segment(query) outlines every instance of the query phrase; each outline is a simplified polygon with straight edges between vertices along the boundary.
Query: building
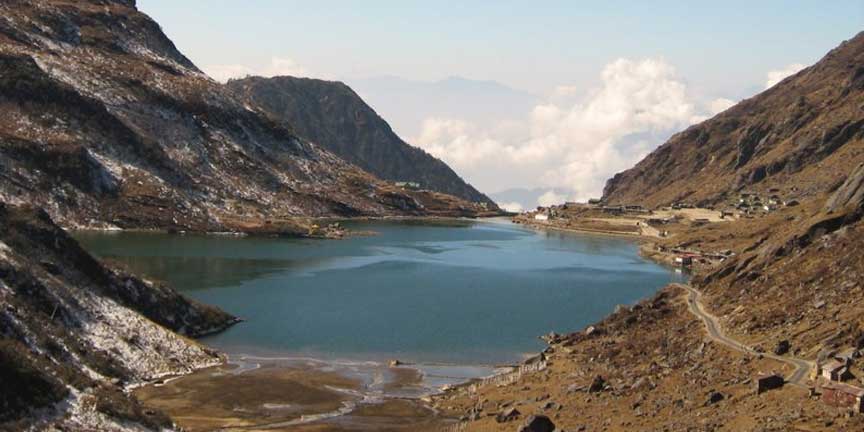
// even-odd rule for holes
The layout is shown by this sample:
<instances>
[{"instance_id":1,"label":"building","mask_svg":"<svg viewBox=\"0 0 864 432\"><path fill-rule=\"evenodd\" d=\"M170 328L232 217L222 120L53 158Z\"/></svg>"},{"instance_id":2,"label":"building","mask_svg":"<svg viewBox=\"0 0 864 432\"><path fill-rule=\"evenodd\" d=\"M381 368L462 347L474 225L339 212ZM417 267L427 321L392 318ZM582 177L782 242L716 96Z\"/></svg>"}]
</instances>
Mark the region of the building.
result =
<instances>
[{"instance_id":1,"label":"building","mask_svg":"<svg viewBox=\"0 0 864 432\"><path fill-rule=\"evenodd\" d=\"M547 214L543 213L537 213L536 215L535 213L534 219L540 221L548 221L549 217Z\"/></svg>"},{"instance_id":2,"label":"building","mask_svg":"<svg viewBox=\"0 0 864 432\"><path fill-rule=\"evenodd\" d=\"M675 263L680 266L683 267L688 267L692 265L693 261L693 256L691 255L683 255L675 258Z\"/></svg>"},{"instance_id":3,"label":"building","mask_svg":"<svg viewBox=\"0 0 864 432\"><path fill-rule=\"evenodd\" d=\"M420 184L416 182L394 182L397 187L409 189L420 189Z\"/></svg>"},{"instance_id":4,"label":"building","mask_svg":"<svg viewBox=\"0 0 864 432\"><path fill-rule=\"evenodd\" d=\"M603 202L602 201L601 199L594 198L588 200L588 204L593 205L599 205Z\"/></svg>"},{"instance_id":5,"label":"building","mask_svg":"<svg viewBox=\"0 0 864 432\"><path fill-rule=\"evenodd\" d=\"M783 377L776 374L769 374L757 377L756 382L756 390L757 394L760 394L770 390L782 388L785 383L785 381Z\"/></svg>"},{"instance_id":6,"label":"building","mask_svg":"<svg viewBox=\"0 0 864 432\"><path fill-rule=\"evenodd\" d=\"M821 376L828 381L844 381L852 378L851 372L849 370L847 362L834 359L818 366Z\"/></svg>"},{"instance_id":7,"label":"building","mask_svg":"<svg viewBox=\"0 0 864 432\"><path fill-rule=\"evenodd\" d=\"M822 401L828 405L841 408L849 408L856 413L860 413L864 412L864 389L846 384L830 382L825 384L821 387L822 391Z\"/></svg>"}]
</instances>

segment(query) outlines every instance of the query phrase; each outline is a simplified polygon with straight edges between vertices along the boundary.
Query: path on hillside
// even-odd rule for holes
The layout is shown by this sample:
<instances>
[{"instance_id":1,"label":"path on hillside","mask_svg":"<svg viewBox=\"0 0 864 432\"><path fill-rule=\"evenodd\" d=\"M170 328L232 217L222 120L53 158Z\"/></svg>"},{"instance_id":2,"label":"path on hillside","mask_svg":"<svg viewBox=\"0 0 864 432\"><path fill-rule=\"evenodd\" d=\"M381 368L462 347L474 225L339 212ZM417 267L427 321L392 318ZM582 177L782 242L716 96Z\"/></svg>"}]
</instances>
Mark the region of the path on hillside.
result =
<instances>
[{"instance_id":1,"label":"path on hillside","mask_svg":"<svg viewBox=\"0 0 864 432\"><path fill-rule=\"evenodd\" d=\"M814 365L812 362L800 358L779 356L769 353L761 353L754 350L748 346L726 335L723 331L717 318L713 315L707 312L702 301L702 293L689 285L681 284L673 284L687 290L688 294L687 300L689 311L704 322L709 338L740 352L756 356L760 355L772 359L791 365L795 368L794 372L786 379L789 383L801 386L807 386L808 373Z\"/></svg>"}]
</instances>

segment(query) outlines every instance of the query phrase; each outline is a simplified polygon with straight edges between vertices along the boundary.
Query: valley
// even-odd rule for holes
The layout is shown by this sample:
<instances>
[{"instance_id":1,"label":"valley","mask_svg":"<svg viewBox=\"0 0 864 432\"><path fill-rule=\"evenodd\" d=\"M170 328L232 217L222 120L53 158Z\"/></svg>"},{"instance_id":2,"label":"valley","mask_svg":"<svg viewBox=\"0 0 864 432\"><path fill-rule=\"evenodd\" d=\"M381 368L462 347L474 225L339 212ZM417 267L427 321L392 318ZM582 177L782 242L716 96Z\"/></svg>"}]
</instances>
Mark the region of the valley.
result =
<instances>
[{"instance_id":1,"label":"valley","mask_svg":"<svg viewBox=\"0 0 864 432\"><path fill-rule=\"evenodd\" d=\"M488 107L512 115L533 104L530 128L509 118L482 131L461 119L426 117L423 149L404 141L360 95L342 82L269 74L216 81L185 55L135 0L8 0L0 8L0 430L55 431L247 430L322 431L861 431L864 421L864 33L850 36L810 66L801 65L739 103L727 99L709 116L694 108L664 62L618 60L603 71L601 91L558 87L545 105L527 92L508 91L520 107ZM567 170L598 173L597 160L625 170L609 178L600 197L578 203L550 188L526 185L509 193L544 201L538 208L510 214L444 162L476 177L484 162L509 159L533 169L550 164L538 184L556 180L595 182ZM586 139L597 144L582 160L548 161L565 147L581 148ZM688 124L657 148L641 141L677 125ZM447 79L448 87L507 89L490 82ZM524 146L502 145L496 138L531 130ZM583 91L589 103L558 107ZM622 105L638 128L615 115ZM525 175L502 164L497 175ZM624 165L629 152L644 159ZM657 106L636 106L660 96Z\"/></svg>"}]
</instances>

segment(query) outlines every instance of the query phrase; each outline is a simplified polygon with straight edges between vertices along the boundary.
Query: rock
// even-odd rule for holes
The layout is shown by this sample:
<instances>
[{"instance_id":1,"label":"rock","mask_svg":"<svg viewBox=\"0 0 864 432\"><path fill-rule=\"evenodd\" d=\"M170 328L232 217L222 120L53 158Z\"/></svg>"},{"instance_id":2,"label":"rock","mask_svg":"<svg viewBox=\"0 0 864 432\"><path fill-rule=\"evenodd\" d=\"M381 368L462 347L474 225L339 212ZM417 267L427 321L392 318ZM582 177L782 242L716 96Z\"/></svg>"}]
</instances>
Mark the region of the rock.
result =
<instances>
[{"instance_id":1,"label":"rock","mask_svg":"<svg viewBox=\"0 0 864 432\"><path fill-rule=\"evenodd\" d=\"M862 332L858 334L858 335L855 339L854 343L854 347L858 350L864 349L864 332Z\"/></svg>"},{"instance_id":2,"label":"rock","mask_svg":"<svg viewBox=\"0 0 864 432\"><path fill-rule=\"evenodd\" d=\"M833 212L841 210L846 207L850 207L859 208L864 206L864 163L861 163L852 171L843 184L827 201L825 208L826 212Z\"/></svg>"},{"instance_id":3,"label":"rock","mask_svg":"<svg viewBox=\"0 0 864 432\"><path fill-rule=\"evenodd\" d=\"M787 354L790 350L791 346L789 341L787 340L783 340L777 343L777 345L773 351L775 355L783 355Z\"/></svg>"},{"instance_id":4,"label":"rock","mask_svg":"<svg viewBox=\"0 0 864 432\"><path fill-rule=\"evenodd\" d=\"M585 386L581 386L577 384L570 384L567 389L567 393L574 393L583 391L585 388Z\"/></svg>"},{"instance_id":5,"label":"rock","mask_svg":"<svg viewBox=\"0 0 864 432\"><path fill-rule=\"evenodd\" d=\"M400 360L396 359L394 359L389 361L389 367L397 367L403 365L403 364Z\"/></svg>"},{"instance_id":6,"label":"rock","mask_svg":"<svg viewBox=\"0 0 864 432\"><path fill-rule=\"evenodd\" d=\"M512 421L517 419L521 416L521 412L514 408L508 408L496 416L496 421L499 423L503 423Z\"/></svg>"},{"instance_id":7,"label":"rock","mask_svg":"<svg viewBox=\"0 0 864 432\"><path fill-rule=\"evenodd\" d=\"M605 387L606 383L605 379L602 376L598 375L594 377L594 378L591 384L588 389L588 393L595 393L603 391Z\"/></svg>"},{"instance_id":8,"label":"rock","mask_svg":"<svg viewBox=\"0 0 864 432\"><path fill-rule=\"evenodd\" d=\"M547 416L541 415L531 415L526 421L518 430L520 432L551 432L555 431L555 425Z\"/></svg>"},{"instance_id":9,"label":"rock","mask_svg":"<svg viewBox=\"0 0 864 432\"><path fill-rule=\"evenodd\" d=\"M653 388L653 385L649 380L644 377L641 377L635 381L631 386L631 390L643 391L644 390Z\"/></svg>"},{"instance_id":10,"label":"rock","mask_svg":"<svg viewBox=\"0 0 864 432\"><path fill-rule=\"evenodd\" d=\"M542 408L544 411L555 410L559 410L561 409L561 405L553 401L550 401L545 404L544 404Z\"/></svg>"},{"instance_id":11,"label":"rock","mask_svg":"<svg viewBox=\"0 0 864 432\"><path fill-rule=\"evenodd\" d=\"M554 332L551 332L543 336L541 336L541 340L542 340L548 344L554 344L560 341L561 337L560 335Z\"/></svg>"},{"instance_id":12,"label":"rock","mask_svg":"<svg viewBox=\"0 0 864 432\"><path fill-rule=\"evenodd\" d=\"M710 405L718 403L723 400L725 399L725 397L722 393L716 392L711 392L708 399L706 403L706 405Z\"/></svg>"}]
</instances>

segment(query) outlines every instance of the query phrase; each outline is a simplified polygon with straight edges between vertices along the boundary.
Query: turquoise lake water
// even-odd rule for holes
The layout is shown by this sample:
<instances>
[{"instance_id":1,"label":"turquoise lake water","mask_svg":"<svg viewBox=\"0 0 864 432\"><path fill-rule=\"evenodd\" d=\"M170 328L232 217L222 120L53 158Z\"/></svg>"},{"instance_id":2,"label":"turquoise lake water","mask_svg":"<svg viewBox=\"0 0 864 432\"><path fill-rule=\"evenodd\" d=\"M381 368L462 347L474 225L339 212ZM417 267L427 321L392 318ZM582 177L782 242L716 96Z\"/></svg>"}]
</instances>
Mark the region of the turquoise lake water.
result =
<instances>
[{"instance_id":1,"label":"turquoise lake water","mask_svg":"<svg viewBox=\"0 0 864 432\"><path fill-rule=\"evenodd\" d=\"M670 270L639 258L635 242L620 238L532 231L501 220L424 224L413 222L379 222L349 223L353 229L375 231L378 235L340 240L307 240L206 235L180 235L137 233L78 233L74 235L94 254L120 262L151 279L167 282L187 295L248 320L221 334L206 338L204 342L228 352L262 355L300 355L324 359L381 360L395 358L406 361L437 362L468 365L510 363L544 347L537 337L554 330L559 333L578 330L610 313L617 304L631 304L654 293L659 287L679 278Z\"/></svg>"}]
</instances>

